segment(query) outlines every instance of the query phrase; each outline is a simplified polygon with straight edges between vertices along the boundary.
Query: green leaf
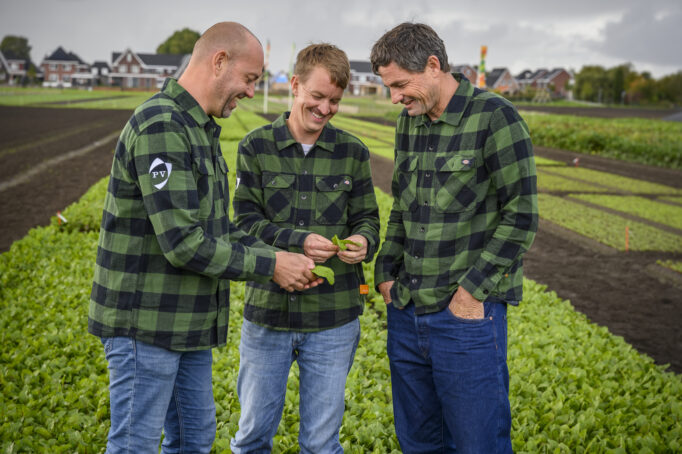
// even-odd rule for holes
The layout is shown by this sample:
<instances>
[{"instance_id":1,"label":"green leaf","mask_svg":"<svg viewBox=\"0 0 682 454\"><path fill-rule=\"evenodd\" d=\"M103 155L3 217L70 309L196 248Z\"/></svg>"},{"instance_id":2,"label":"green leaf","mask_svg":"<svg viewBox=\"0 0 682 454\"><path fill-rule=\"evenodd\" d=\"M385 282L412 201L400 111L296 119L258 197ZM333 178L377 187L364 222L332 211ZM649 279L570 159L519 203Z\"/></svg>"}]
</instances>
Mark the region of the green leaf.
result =
<instances>
[{"instance_id":1,"label":"green leaf","mask_svg":"<svg viewBox=\"0 0 682 454\"><path fill-rule=\"evenodd\" d=\"M338 246L340 250L347 250L346 244L352 244L358 247L361 247L362 245L358 243L354 242L350 240L343 240L339 239L337 235L334 235L334 236L331 241L336 245Z\"/></svg>"},{"instance_id":2,"label":"green leaf","mask_svg":"<svg viewBox=\"0 0 682 454\"><path fill-rule=\"evenodd\" d=\"M334 285L335 281L335 277L334 272L331 268L325 266L317 265L313 268L312 272L316 275L324 278L328 281L330 285Z\"/></svg>"}]
</instances>

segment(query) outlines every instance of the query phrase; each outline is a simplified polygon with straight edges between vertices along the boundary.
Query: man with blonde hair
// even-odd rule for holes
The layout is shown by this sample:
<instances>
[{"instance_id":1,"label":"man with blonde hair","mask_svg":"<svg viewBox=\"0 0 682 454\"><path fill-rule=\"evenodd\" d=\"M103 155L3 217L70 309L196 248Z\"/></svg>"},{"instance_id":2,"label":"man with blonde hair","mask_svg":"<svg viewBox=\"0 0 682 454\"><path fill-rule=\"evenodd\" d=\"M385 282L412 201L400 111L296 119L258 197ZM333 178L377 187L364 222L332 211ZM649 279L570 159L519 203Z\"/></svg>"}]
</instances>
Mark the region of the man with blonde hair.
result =
<instances>
[{"instance_id":1,"label":"man with blonde hair","mask_svg":"<svg viewBox=\"0 0 682 454\"><path fill-rule=\"evenodd\" d=\"M371 261L378 245L379 216L371 176L368 150L357 138L331 125L329 121L336 113L350 77L350 65L344 52L331 44L313 44L299 52L291 83L294 99L291 111L283 114L271 124L253 131L240 143L237 164L238 185L234 197L235 220L237 225L268 244L291 251L301 251L316 262L332 268L336 282L326 282L306 293L285 291L271 284L252 281L247 283L241 341L238 391L241 407L239 429L231 443L233 453L255 453L270 452L283 409L290 367L295 360L299 365L300 395L299 445L302 453L343 453L338 437L344 410L345 383L360 336L359 316L363 309L364 297L360 289L364 284L362 261ZM335 236L350 241L343 250L329 240Z\"/></svg>"},{"instance_id":2,"label":"man with blonde hair","mask_svg":"<svg viewBox=\"0 0 682 454\"><path fill-rule=\"evenodd\" d=\"M228 219L228 170L219 145L220 128L212 117L228 117L240 98L253 96L255 83L264 68L261 44L244 26L230 21L211 26L197 42L187 69L179 80L167 79L162 91L139 106L122 132L116 148L102 221L89 312L88 331L102 339L110 373L111 424L106 453L157 453L163 428L165 434L162 452L208 453L212 448L216 427L212 385L212 347L225 345L228 326L230 280L253 280L299 291L321 283L312 274L313 260L303 255L277 250L238 230Z\"/></svg>"}]
</instances>

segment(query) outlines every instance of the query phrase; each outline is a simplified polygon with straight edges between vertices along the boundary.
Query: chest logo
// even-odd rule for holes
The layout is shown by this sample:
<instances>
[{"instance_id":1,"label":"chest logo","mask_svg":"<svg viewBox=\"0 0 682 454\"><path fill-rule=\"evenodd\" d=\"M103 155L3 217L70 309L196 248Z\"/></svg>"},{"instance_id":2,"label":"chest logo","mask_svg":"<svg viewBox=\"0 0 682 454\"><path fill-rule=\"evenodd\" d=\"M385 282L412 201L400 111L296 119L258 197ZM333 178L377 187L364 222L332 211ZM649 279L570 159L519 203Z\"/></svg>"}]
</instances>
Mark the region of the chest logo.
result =
<instances>
[{"instance_id":1,"label":"chest logo","mask_svg":"<svg viewBox=\"0 0 682 454\"><path fill-rule=\"evenodd\" d=\"M153 185L156 189L160 189L164 187L168 181L171 173L172 168L172 164L166 163L159 158L156 158L151 164L149 172L151 176Z\"/></svg>"}]
</instances>

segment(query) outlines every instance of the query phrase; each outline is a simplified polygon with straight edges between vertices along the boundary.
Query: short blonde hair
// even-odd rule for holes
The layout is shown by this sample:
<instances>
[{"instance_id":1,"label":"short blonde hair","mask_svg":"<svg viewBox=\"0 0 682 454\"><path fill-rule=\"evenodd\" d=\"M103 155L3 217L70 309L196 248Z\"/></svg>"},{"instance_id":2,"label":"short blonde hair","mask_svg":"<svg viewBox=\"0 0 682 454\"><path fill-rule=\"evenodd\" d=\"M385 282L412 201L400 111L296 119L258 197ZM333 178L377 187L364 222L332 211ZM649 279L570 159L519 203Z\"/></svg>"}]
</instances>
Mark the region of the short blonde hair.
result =
<instances>
[{"instance_id":1,"label":"short blonde hair","mask_svg":"<svg viewBox=\"0 0 682 454\"><path fill-rule=\"evenodd\" d=\"M321 66L329 72L332 83L345 90L350 79L350 65L346 53L334 45L326 43L312 44L301 50L297 56L294 72L304 83L312 71L317 66Z\"/></svg>"}]
</instances>

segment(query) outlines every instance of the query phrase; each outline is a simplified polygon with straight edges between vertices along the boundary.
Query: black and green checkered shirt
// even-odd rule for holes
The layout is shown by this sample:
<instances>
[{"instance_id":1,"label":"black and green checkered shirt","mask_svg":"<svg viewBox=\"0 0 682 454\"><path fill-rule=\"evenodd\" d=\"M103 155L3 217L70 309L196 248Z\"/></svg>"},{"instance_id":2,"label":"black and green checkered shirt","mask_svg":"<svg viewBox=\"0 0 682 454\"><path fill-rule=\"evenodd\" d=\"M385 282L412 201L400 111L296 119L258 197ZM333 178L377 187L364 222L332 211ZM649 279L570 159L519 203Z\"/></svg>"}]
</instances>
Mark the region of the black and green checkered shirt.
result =
<instances>
[{"instance_id":1,"label":"black and green checkered shirt","mask_svg":"<svg viewBox=\"0 0 682 454\"><path fill-rule=\"evenodd\" d=\"M229 279L269 281L274 271L275 257L273 248L238 230L228 219L229 198L226 163L221 154L219 143L220 128L175 80L169 79L160 92L138 107L122 132L116 148L101 225L89 313L88 331L100 337L125 336L172 350L197 350L225 344L228 325Z\"/></svg>"},{"instance_id":2,"label":"black and green checkered shirt","mask_svg":"<svg viewBox=\"0 0 682 454\"><path fill-rule=\"evenodd\" d=\"M394 304L401 306L414 301L417 314L434 312L445 309L460 284L479 301L490 299L518 302L522 297L522 255L531 246L538 224L536 172L528 128L511 103L498 95L475 88L460 74L454 74L460 85L442 115L434 122L426 115L410 117L405 110L399 116L396 127L395 162L392 189L394 200L388 224L385 241L377 258L375 270L375 283L396 280L392 290Z\"/></svg>"},{"instance_id":3,"label":"black and green checkered shirt","mask_svg":"<svg viewBox=\"0 0 682 454\"><path fill-rule=\"evenodd\" d=\"M286 124L287 112L272 123L249 133L239 145L237 164L238 185L234 197L235 222L241 228L268 244L294 252L303 252L303 243L309 233L313 232L330 239L335 235L342 239L355 234L363 235L368 241L368 251L365 261L371 261L378 246L379 215L371 175L368 150L357 138L327 123L316 143L306 156L300 144L295 141ZM247 282L244 317L254 323L274 329L302 331L315 331L340 326L353 320L362 313L364 298L359 292L359 286L364 283L362 264L348 265L335 256L324 263L335 271L335 283L332 287L327 281L315 288L300 292L287 293L273 283Z\"/></svg>"}]
</instances>

